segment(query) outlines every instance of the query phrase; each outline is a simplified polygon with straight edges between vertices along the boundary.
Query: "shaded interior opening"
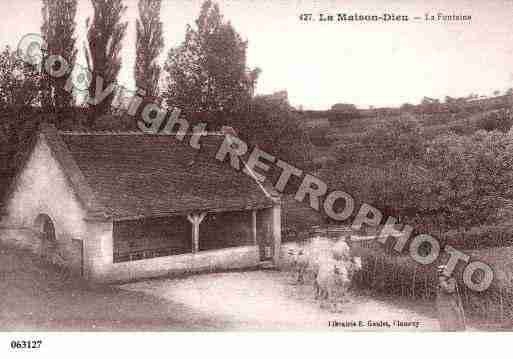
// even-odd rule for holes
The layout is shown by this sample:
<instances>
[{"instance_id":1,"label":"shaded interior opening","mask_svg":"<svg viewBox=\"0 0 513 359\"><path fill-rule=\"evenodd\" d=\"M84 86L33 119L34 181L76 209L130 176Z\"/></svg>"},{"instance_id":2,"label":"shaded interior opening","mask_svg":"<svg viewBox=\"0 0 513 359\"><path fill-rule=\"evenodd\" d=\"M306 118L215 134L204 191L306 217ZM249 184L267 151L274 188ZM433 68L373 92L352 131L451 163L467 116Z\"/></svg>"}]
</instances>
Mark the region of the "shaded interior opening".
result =
<instances>
[{"instance_id":1,"label":"shaded interior opening","mask_svg":"<svg viewBox=\"0 0 513 359\"><path fill-rule=\"evenodd\" d=\"M252 230L252 213L248 211L245 212L225 212L212 214L208 214L201 223L199 229L199 251L203 251L227 248L241 246L254 245Z\"/></svg>"},{"instance_id":2,"label":"shaded interior opening","mask_svg":"<svg viewBox=\"0 0 513 359\"><path fill-rule=\"evenodd\" d=\"M192 253L192 226L185 217L164 217L162 218L147 218L134 220L116 221L113 228L114 262L118 262L165 256Z\"/></svg>"}]
</instances>

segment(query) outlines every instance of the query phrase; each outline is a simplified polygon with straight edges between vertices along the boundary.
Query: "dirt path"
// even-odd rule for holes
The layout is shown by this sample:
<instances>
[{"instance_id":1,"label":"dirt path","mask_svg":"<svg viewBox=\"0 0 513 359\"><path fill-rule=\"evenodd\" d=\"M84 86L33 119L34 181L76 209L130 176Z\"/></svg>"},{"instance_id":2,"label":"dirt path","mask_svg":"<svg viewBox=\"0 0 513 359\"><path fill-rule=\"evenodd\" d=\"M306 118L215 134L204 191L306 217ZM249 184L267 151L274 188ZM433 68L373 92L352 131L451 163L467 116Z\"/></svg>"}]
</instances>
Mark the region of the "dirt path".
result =
<instances>
[{"instance_id":1,"label":"dirt path","mask_svg":"<svg viewBox=\"0 0 513 359\"><path fill-rule=\"evenodd\" d=\"M339 312L334 312L327 308L321 308L318 301L313 300L313 291L310 285L293 285L290 276L286 272L263 271L247 272L217 273L194 276L182 279L168 279L152 280L128 284L121 286L124 290L141 292L176 303L186 303L190 308L207 317L228 323L227 329L257 330L286 329L304 330L313 329L329 330L329 321L336 321L343 325L336 329L366 330L407 331L417 330L426 331L439 330L438 321L434 318L366 296L352 296L350 302L344 305ZM418 328L411 325L406 326L408 322L419 322ZM398 325L397 321L405 325Z\"/></svg>"},{"instance_id":2,"label":"dirt path","mask_svg":"<svg viewBox=\"0 0 513 359\"><path fill-rule=\"evenodd\" d=\"M50 268L45 268L37 257L24 252L11 251L0 248L0 330L200 330L253 330L294 329L303 330L316 329L329 330L328 321L348 322L356 325L347 329L366 330L438 330L438 324L434 318L421 314L418 303L409 303L411 306L391 305L391 301L380 301L362 293L352 297L351 302L343 307L341 313L335 313L326 308L320 308L319 303L313 299L313 291L310 285L293 285L291 276L287 272L257 271L205 274L179 279L166 279L150 280L115 286L92 286L72 280L66 280ZM419 321L419 328L394 326L394 320L404 322ZM369 326L369 320L382 324L387 321L391 327Z\"/></svg>"},{"instance_id":3,"label":"dirt path","mask_svg":"<svg viewBox=\"0 0 513 359\"><path fill-rule=\"evenodd\" d=\"M200 314L185 303L177 303L140 292L124 290L115 286L100 285L94 286L74 280L63 278L54 270L42 264L39 258L29 253L3 249L0 246L0 331L14 331L111 330L133 330L137 331L154 330L187 330L222 329L229 325L220 319Z\"/></svg>"}]
</instances>

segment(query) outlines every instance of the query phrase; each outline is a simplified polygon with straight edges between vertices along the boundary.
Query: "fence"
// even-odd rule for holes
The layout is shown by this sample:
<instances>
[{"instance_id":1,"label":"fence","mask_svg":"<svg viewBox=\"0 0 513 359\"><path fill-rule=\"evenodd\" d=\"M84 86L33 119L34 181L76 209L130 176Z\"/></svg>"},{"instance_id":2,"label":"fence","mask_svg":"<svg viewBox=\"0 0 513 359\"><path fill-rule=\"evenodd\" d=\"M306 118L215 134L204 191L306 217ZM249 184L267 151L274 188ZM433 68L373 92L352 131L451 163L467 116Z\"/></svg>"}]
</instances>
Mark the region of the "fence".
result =
<instances>
[{"instance_id":1,"label":"fence","mask_svg":"<svg viewBox=\"0 0 513 359\"><path fill-rule=\"evenodd\" d=\"M355 285L359 287L371 288L381 294L403 297L418 300L434 301L437 293L437 274L435 265L426 266L414 264L407 258L401 256L379 255L368 255L362 256L362 271L354 277ZM463 306L468 319L478 325L496 329L513 328L513 292L510 287L502 286L494 282L485 292L476 292L469 289L459 280L459 288ZM456 274L457 279L462 277Z\"/></svg>"}]
</instances>

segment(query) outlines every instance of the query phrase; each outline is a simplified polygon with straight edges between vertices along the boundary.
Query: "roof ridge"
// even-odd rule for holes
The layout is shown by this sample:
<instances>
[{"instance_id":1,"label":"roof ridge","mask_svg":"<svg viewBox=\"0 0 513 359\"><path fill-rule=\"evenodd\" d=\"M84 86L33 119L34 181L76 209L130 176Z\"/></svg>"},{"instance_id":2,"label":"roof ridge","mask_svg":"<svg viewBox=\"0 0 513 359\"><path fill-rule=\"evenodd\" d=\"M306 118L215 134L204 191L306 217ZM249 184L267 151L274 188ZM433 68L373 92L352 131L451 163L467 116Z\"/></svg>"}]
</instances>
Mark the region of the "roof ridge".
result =
<instances>
[{"instance_id":1,"label":"roof ridge","mask_svg":"<svg viewBox=\"0 0 513 359\"><path fill-rule=\"evenodd\" d=\"M58 133L62 135L78 135L76 136L85 135L135 135L158 136L173 136L185 134L186 135L192 135L194 132L180 132L154 133L156 134L141 132L143 131L126 131L104 130L94 131L82 130L76 131L78 130L59 130ZM225 134L219 131L212 131L202 135L202 136L209 135L224 136Z\"/></svg>"}]
</instances>

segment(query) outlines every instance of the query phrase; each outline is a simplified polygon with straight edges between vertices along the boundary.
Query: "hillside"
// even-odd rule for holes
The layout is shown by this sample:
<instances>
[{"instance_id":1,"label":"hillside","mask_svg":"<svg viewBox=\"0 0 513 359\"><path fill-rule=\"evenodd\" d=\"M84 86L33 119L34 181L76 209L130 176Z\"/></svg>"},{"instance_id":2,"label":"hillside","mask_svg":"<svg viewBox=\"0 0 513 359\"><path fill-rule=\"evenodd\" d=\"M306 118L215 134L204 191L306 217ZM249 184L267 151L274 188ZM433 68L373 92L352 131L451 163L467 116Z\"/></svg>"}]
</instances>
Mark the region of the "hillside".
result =
<instances>
[{"instance_id":1,"label":"hillside","mask_svg":"<svg viewBox=\"0 0 513 359\"><path fill-rule=\"evenodd\" d=\"M458 134L473 134L479 127L479 122L487 116L498 111L510 109L513 105L513 96L506 95L489 98L456 99L449 103L441 103L413 105L404 105L400 108L359 109L351 112L339 112L331 110L321 111L302 111L298 112L302 117L307 131L314 146L314 160L319 167L336 159L335 150L343 143L359 144L359 140L368 129L381 124L385 124L393 118L407 114L414 117L420 124L427 139L431 139L435 137L452 131Z\"/></svg>"}]
</instances>

